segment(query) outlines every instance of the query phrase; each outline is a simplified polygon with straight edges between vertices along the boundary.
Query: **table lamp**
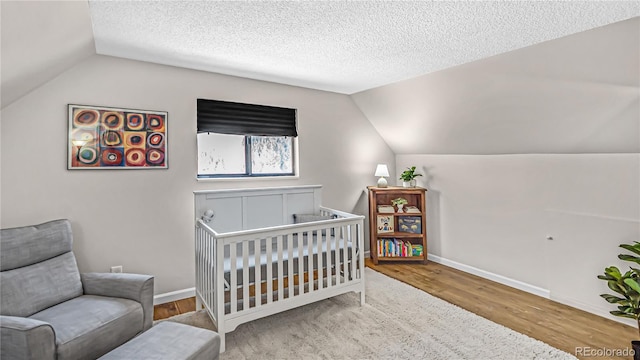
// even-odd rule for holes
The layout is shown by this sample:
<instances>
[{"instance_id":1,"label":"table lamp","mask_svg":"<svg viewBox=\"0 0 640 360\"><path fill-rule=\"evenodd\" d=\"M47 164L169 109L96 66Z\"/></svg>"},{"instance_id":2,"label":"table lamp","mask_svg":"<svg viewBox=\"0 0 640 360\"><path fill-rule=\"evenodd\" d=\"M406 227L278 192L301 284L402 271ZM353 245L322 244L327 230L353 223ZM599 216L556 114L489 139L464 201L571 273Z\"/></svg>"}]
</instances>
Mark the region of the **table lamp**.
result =
<instances>
[{"instance_id":1,"label":"table lamp","mask_svg":"<svg viewBox=\"0 0 640 360\"><path fill-rule=\"evenodd\" d=\"M375 172L375 176L379 176L378 183L377 181L377 186L382 188L387 187L387 180L384 178L389 176L389 174L388 169L386 164L378 164Z\"/></svg>"}]
</instances>

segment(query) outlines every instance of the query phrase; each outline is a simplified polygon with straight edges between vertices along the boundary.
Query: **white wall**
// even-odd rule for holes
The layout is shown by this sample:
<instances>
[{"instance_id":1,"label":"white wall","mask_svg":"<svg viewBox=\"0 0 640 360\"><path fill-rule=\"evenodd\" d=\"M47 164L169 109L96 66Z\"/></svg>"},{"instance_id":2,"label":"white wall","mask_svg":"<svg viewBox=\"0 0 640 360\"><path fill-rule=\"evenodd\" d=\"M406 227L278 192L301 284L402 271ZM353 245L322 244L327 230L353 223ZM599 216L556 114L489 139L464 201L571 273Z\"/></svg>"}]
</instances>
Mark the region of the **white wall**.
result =
<instances>
[{"instance_id":1,"label":"white wall","mask_svg":"<svg viewBox=\"0 0 640 360\"><path fill-rule=\"evenodd\" d=\"M194 286L193 241L193 191L205 189L313 184L323 184L323 205L363 214L367 214L365 187L375 183L374 170L377 162L386 162L392 170L395 165L394 155L348 96L165 66L95 55L3 109L1 113L1 224L3 228L38 223L58 218L70 218L75 236L74 247L81 271L108 271L112 265L123 265L125 271L156 275L156 294L188 288ZM197 97L297 108L300 152L300 178L292 180L205 182L196 180L196 101ZM134 170L70 171L66 169L67 107L68 103L168 111L168 170Z\"/></svg>"},{"instance_id":2,"label":"white wall","mask_svg":"<svg viewBox=\"0 0 640 360\"><path fill-rule=\"evenodd\" d=\"M617 259L617 253L626 252L617 245L640 240L640 154L563 154L526 155L397 155L397 172L413 164L426 176L418 178L418 184L428 188L428 249L431 254L488 272L549 290L552 299L604 316L614 308L598 296L609 291L605 282L596 278L608 265L629 266ZM555 240L546 240L549 235Z\"/></svg>"}]
</instances>

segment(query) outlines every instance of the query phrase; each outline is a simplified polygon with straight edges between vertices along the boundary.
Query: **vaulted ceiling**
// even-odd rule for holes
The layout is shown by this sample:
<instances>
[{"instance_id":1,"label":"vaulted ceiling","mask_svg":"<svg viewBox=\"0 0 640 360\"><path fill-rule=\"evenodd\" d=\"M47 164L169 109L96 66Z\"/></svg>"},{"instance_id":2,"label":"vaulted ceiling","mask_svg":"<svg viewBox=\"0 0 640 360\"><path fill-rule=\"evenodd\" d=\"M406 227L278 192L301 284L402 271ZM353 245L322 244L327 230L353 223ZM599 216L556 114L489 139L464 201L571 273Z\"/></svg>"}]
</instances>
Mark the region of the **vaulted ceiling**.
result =
<instances>
[{"instance_id":1,"label":"vaulted ceiling","mask_svg":"<svg viewBox=\"0 0 640 360\"><path fill-rule=\"evenodd\" d=\"M467 153L472 154L568 152L640 152L640 137L638 91L640 1L503 2L347 1L272 2L198 1L183 2L145 1L5 1L1 2L2 108L88 57L99 54L140 60L349 94L396 153Z\"/></svg>"}]
</instances>

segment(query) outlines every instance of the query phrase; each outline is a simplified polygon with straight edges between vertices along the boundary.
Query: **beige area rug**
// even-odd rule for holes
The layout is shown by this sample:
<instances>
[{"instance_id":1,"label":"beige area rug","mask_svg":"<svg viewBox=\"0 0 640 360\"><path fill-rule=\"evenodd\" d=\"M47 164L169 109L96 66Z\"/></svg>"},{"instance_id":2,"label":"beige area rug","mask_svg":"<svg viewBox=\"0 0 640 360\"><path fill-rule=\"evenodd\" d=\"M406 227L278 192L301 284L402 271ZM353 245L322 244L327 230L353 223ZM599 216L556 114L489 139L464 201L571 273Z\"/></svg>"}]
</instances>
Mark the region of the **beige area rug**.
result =
<instances>
[{"instance_id":1,"label":"beige area rug","mask_svg":"<svg viewBox=\"0 0 640 360\"><path fill-rule=\"evenodd\" d=\"M516 332L370 269L366 268L366 305L359 306L359 295L349 293L241 325L226 336L226 352L221 355L220 360L251 359L470 359L575 359L575 357L525 335ZM198 311L173 317L168 320L176 321L210 329L215 328L205 311Z\"/></svg>"}]
</instances>

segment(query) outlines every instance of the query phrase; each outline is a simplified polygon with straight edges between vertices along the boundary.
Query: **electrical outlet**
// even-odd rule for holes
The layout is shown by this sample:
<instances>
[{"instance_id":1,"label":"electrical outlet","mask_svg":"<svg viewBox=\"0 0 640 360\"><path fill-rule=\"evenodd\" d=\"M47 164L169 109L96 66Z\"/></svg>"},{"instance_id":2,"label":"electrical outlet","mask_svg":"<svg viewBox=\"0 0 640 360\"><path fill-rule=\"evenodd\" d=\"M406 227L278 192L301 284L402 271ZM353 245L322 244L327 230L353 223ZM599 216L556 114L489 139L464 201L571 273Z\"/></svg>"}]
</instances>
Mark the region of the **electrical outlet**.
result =
<instances>
[{"instance_id":1,"label":"electrical outlet","mask_svg":"<svg viewBox=\"0 0 640 360\"><path fill-rule=\"evenodd\" d=\"M123 266L121 265L117 266L112 266L111 269L111 273L122 273L123 271Z\"/></svg>"}]
</instances>

